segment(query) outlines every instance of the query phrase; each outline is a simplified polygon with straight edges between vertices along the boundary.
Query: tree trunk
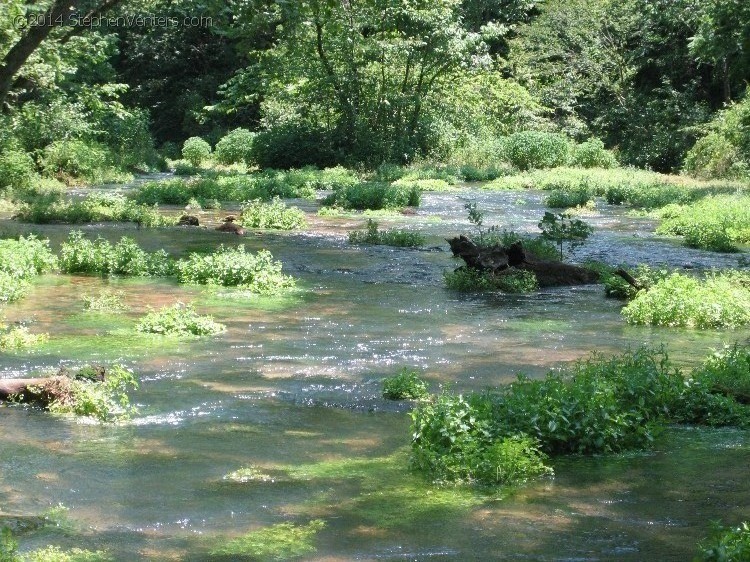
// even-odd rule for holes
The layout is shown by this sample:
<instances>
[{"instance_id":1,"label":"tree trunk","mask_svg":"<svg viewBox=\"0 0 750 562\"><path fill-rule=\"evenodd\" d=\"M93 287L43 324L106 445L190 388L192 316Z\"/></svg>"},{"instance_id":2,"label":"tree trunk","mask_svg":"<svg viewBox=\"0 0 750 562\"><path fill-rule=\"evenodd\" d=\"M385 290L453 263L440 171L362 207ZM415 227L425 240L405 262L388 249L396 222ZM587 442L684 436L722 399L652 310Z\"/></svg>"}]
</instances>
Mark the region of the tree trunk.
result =
<instances>
[{"instance_id":1,"label":"tree trunk","mask_svg":"<svg viewBox=\"0 0 750 562\"><path fill-rule=\"evenodd\" d=\"M25 403L37 403L45 407L55 400L65 401L69 395L70 385L70 378L65 376L57 376L53 377L22 379L0 379L0 401L14 400Z\"/></svg>"}]
</instances>

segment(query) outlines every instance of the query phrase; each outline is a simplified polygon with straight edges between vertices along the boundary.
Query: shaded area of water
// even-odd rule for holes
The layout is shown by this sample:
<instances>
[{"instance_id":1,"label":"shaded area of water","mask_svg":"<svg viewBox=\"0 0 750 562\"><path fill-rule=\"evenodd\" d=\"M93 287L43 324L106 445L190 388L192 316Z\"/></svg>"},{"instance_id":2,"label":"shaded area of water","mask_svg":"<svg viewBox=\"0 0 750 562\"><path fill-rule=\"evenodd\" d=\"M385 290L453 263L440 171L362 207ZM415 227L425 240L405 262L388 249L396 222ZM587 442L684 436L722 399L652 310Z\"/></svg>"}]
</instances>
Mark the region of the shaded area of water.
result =
<instances>
[{"instance_id":1,"label":"shaded area of water","mask_svg":"<svg viewBox=\"0 0 750 562\"><path fill-rule=\"evenodd\" d=\"M750 486L743 477L750 461L747 432L670 429L651 453L624 457L557 460L556 478L531 484L513 493L434 489L406 470L409 433L408 406L380 399L380 379L406 365L421 370L436 392L441 384L472 391L511 381L519 371L535 376L596 350L611 353L632 345L665 343L680 362L691 365L722 344L749 338L750 332L670 330L627 326L619 316L620 303L603 298L601 287L547 290L535 295L458 295L442 288L442 273L456 266L442 238L468 229L463 199L477 200L489 222L532 232L543 211L543 193L473 192L427 195L417 216L382 219L382 223L426 230L433 252L347 245L344 233L364 221L349 218L325 219L310 215L312 231L300 234L253 234L241 239L205 229L138 230L125 225L94 225L83 230L114 240L127 234L149 249L164 248L175 255L241 241L251 249L269 248L300 281L302 291L282 299L235 299L231 290L214 291L180 286L168 280L103 280L87 277L45 276L27 298L5 310L6 321L25 321L33 331L49 332L51 341L35 351L0 356L0 376L16 376L68 362L124 362L140 372L142 384L133 397L141 411L130 426L101 427L16 408L0 408L0 514L37 514L60 502L69 508L75 531L44 530L20 536L26 547L51 543L109 549L120 559L202 560L221 541L269 524L323 518L328 525L318 536L316 560L384 559L687 560L712 519L734 522L747 517ZM598 232L575 256L580 259L599 256L609 262L710 266L736 265L737 257L688 250L652 236L650 222L623 216L621 209L607 207L590 219ZM201 340L157 339L132 335L132 327L140 313L176 301L191 302L229 327L225 334ZM123 291L131 311L119 317L84 313L80 296L106 287ZM222 476L248 465L273 470L296 466L301 473L272 482L231 483ZM70 228L52 225L35 227L2 220L3 231L38 231L58 245ZM205 214L209 225L217 223L222 213Z\"/></svg>"}]
</instances>

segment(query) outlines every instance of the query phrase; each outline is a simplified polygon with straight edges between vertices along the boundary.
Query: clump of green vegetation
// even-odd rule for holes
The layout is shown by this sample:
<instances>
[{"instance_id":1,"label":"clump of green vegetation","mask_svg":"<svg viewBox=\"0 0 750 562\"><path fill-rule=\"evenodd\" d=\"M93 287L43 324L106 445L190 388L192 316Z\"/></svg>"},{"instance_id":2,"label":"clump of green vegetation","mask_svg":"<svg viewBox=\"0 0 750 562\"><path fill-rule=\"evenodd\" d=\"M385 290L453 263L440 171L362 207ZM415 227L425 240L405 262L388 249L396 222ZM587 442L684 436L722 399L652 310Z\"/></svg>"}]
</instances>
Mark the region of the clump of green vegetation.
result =
<instances>
[{"instance_id":1,"label":"clump of green vegetation","mask_svg":"<svg viewBox=\"0 0 750 562\"><path fill-rule=\"evenodd\" d=\"M244 128L237 128L225 135L222 139L217 142L215 149L215 157L218 162L226 165L239 163L252 164L252 146L255 134Z\"/></svg>"},{"instance_id":2,"label":"clump of green vegetation","mask_svg":"<svg viewBox=\"0 0 750 562\"><path fill-rule=\"evenodd\" d=\"M487 248L495 246L500 246L506 248L517 242L521 242L525 250L541 260L555 261L559 259L558 250L550 241L538 236L534 236L522 234L506 229L500 230L495 227L491 228L483 232L480 238L477 242L480 247Z\"/></svg>"},{"instance_id":3,"label":"clump of green vegetation","mask_svg":"<svg viewBox=\"0 0 750 562\"><path fill-rule=\"evenodd\" d=\"M115 158L110 149L98 142L71 139L69 140L58 140L45 147L41 156L41 166L45 175L49 177L53 177L67 184L74 184L83 181L89 183L122 182L133 177L116 169L112 164Z\"/></svg>"},{"instance_id":4,"label":"clump of green vegetation","mask_svg":"<svg viewBox=\"0 0 750 562\"><path fill-rule=\"evenodd\" d=\"M702 279L674 273L656 283L647 290L640 291L632 301L621 311L628 323L676 327L707 328L735 328L750 323L750 281L747 275L737 272L712 273Z\"/></svg>"},{"instance_id":5,"label":"clump of green vegetation","mask_svg":"<svg viewBox=\"0 0 750 562\"><path fill-rule=\"evenodd\" d=\"M461 267L452 272L444 273L445 284L448 289L464 292L474 292L497 291L513 294L519 294L535 292L538 288L537 278L533 272L515 269L504 270L500 275L494 275L490 272L484 272L466 267Z\"/></svg>"},{"instance_id":6,"label":"clump of green vegetation","mask_svg":"<svg viewBox=\"0 0 750 562\"><path fill-rule=\"evenodd\" d=\"M91 312L95 312L113 314L119 314L129 309L124 302L124 292L121 291L115 292L104 290L97 295L85 295L82 297L84 304L84 310Z\"/></svg>"},{"instance_id":7,"label":"clump of green vegetation","mask_svg":"<svg viewBox=\"0 0 750 562\"><path fill-rule=\"evenodd\" d=\"M605 293L607 297L628 300L635 298L639 291L648 289L658 282L666 278L673 272L666 269L656 269L644 264L638 265L630 274L635 280L638 287L635 287L626 281L622 276L615 274L615 269L598 263L595 267L589 263L589 266L600 274L600 278L605 287Z\"/></svg>"},{"instance_id":8,"label":"clump of green vegetation","mask_svg":"<svg viewBox=\"0 0 750 562\"><path fill-rule=\"evenodd\" d=\"M190 137L183 143L182 154L183 158L189 162L194 168L199 168L203 162L209 159L211 155L211 145L200 137Z\"/></svg>"},{"instance_id":9,"label":"clump of green vegetation","mask_svg":"<svg viewBox=\"0 0 750 562\"><path fill-rule=\"evenodd\" d=\"M555 242L559 246L560 260L563 260L563 244L567 242L569 251L584 243L593 231L589 225L579 219L573 219L570 214L564 213L554 214L546 211L544 216L538 225L544 239Z\"/></svg>"},{"instance_id":10,"label":"clump of green vegetation","mask_svg":"<svg viewBox=\"0 0 750 562\"><path fill-rule=\"evenodd\" d=\"M112 558L104 551L92 551L76 548L66 551L52 545L22 554L18 552L18 544L13 535L11 529L4 527L0 530L0 562L111 562Z\"/></svg>"},{"instance_id":11,"label":"clump of green vegetation","mask_svg":"<svg viewBox=\"0 0 750 562\"><path fill-rule=\"evenodd\" d=\"M697 561L704 562L742 562L750 559L750 522L744 521L736 527L724 527L719 524L715 524L710 537L700 542L698 546L700 551Z\"/></svg>"},{"instance_id":12,"label":"clump of green vegetation","mask_svg":"<svg viewBox=\"0 0 750 562\"><path fill-rule=\"evenodd\" d=\"M721 252L738 252L737 244L750 244L750 196L742 195L709 197L688 205L670 205L662 209L658 215L663 220L656 232L662 234L684 236L685 246Z\"/></svg>"},{"instance_id":13,"label":"clump of green vegetation","mask_svg":"<svg viewBox=\"0 0 750 562\"><path fill-rule=\"evenodd\" d=\"M45 197L36 198L32 203L24 205L17 214L17 218L22 221L37 224L59 223L76 224L102 222L133 222L146 227L155 227L172 226L177 223L177 218L164 215L158 212L158 208L136 203L122 196L93 194L82 200L63 200L59 199L51 200Z\"/></svg>"},{"instance_id":14,"label":"clump of green vegetation","mask_svg":"<svg viewBox=\"0 0 750 562\"><path fill-rule=\"evenodd\" d=\"M238 483L257 482L271 482L275 481L275 477L269 474L265 471L257 467L251 466L249 467L245 467L231 472L224 476L224 480Z\"/></svg>"},{"instance_id":15,"label":"clump of green vegetation","mask_svg":"<svg viewBox=\"0 0 750 562\"><path fill-rule=\"evenodd\" d=\"M531 169L552 168L563 165L567 162L570 149L570 142L564 135L537 131L526 131L513 134L506 138L504 144L504 156L514 167L522 171Z\"/></svg>"},{"instance_id":16,"label":"clump of green vegetation","mask_svg":"<svg viewBox=\"0 0 750 562\"><path fill-rule=\"evenodd\" d=\"M421 191L429 191L436 192L451 191L457 189L455 186L442 179L410 179L402 178L393 183L393 185L401 186L409 188L415 188Z\"/></svg>"},{"instance_id":17,"label":"clump of green vegetation","mask_svg":"<svg viewBox=\"0 0 750 562\"><path fill-rule=\"evenodd\" d=\"M750 403L750 348L736 344L732 346L727 346L711 355L698 370L696 376L703 384L708 386L713 392L722 393L737 399L744 403Z\"/></svg>"},{"instance_id":18,"label":"clump of green vegetation","mask_svg":"<svg viewBox=\"0 0 750 562\"><path fill-rule=\"evenodd\" d=\"M107 276L112 275L145 276L167 276L171 274L174 266L173 261L164 250L149 253L140 248L133 239L123 237L117 244L113 245L105 239L98 238L94 241L85 238L81 231L71 231L67 241L62 244L59 258L60 268L64 273L87 273Z\"/></svg>"},{"instance_id":19,"label":"clump of green vegetation","mask_svg":"<svg viewBox=\"0 0 750 562\"><path fill-rule=\"evenodd\" d=\"M313 167L307 167L299 169L294 169L284 172L277 172L277 174L281 174L285 182L297 190L301 193L309 193L309 190L335 190L344 189L356 185L361 181L357 173L341 166L326 168L321 170Z\"/></svg>"},{"instance_id":20,"label":"clump of green vegetation","mask_svg":"<svg viewBox=\"0 0 750 562\"><path fill-rule=\"evenodd\" d=\"M590 190L584 187L572 191L562 190L554 190L546 199L545 203L546 207L555 208L584 207L591 201L593 196Z\"/></svg>"},{"instance_id":21,"label":"clump of green vegetation","mask_svg":"<svg viewBox=\"0 0 750 562\"><path fill-rule=\"evenodd\" d=\"M24 296L28 289L30 280L34 277L54 270L57 266L57 259L51 251L47 240L40 240L33 236L21 237L17 240L11 239L0 239L0 305L18 300Z\"/></svg>"},{"instance_id":22,"label":"clump of green vegetation","mask_svg":"<svg viewBox=\"0 0 750 562\"><path fill-rule=\"evenodd\" d=\"M403 369L398 374L384 379L383 382L383 397L390 400L417 400L429 395L429 389L427 381L423 380L415 370Z\"/></svg>"},{"instance_id":23,"label":"clump of green vegetation","mask_svg":"<svg viewBox=\"0 0 750 562\"><path fill-rule=\"evenodd\" d=\"M418 233L406 230L393 229L389 230L378 230L378 222L368 218L366 230L351 231L348 237L350 244L362 244L385 245L399 247L419 247L425 244L425 237Z\"/></svg>"},{"instance_id":24,"label":"clump of green vegetation","mask_svg":"<svg viewBox=\"0 0 750 562\"><path fill-rule=\"evenodd\" d=\"M294 286L294 280L290 277L282 274L282 264L274 259L270 252L262 250L255 254L246 252L243 245L233 248L220 247L216 252L208 255L193 253L185 260L180 260L177 264L177 276L180 283L206 285L231 286L241 287L251 292L266 295L275 295Z\"/></svg>"},{"instance_id":25,"label":"clump of green vegetation","mask_svg":"<svg viewBox=\"0 0 750 562\"><path fill-rule=\"evenodd\" d=\"M55 398L47 405L49 412L95 418L103 422L117 421L129 418L137 410L129 403L128 390L138 388L138 382L132 371L119 365L114 365L105 370L99 367L86 366L73 373L63 370L60 376L49 379L49 383L41 386L38 390L41 396L52 396Z\"/></svg>"},{"instance_id":26,"label":"clump of green vegetation","mask_svg":"<svg viewBox=\"0 0 750 562\"><path fill-rule=\"evenodd\" d=\"M277 197L269 203L265 203L258 199L245 203L242 207L241 217L239 222L244 226L250 228L254 228L284 230L289 230L306 227L306 221L304 213L296 207L288 207Z\"/></svg>"},{"instance_id":27,"label":"clump of green vegetation","mask_svg":"<svg viewBox=\"0 0 750 562\"><path fill-rule=\"evenodd\" d=\"M34 334L30 333L27 327L23 326L8 327L0 324L0 351L7 351L30 348L46 342L49 338L48 334Z\"/></svg>"},{"instance_id":28,"label":"clump of green vegetation","mask_svg":"<svg viewBox=\"0 0 750 562\"><path fill-rule=\"evenodd\" d=\"M749 408L701 383L699 372L688 378L673 365L665 351L642 348L607 359L597 355L562 372L552 372L543 380L532 380L520 375L517 382L493 391L466 397L446 392L430 401L420 403L412 413L413 428L412 461L415 467L437 480L465 480L495 483L492 468L495 463L491 450L506 438L531 439L521 447L516 447L519 456L539 473L543 473L543 458L534 452L551 455L612 453L648 447L656 434L667 423L747 426L750 422ZM484 461L488 469L478 470Z\"/></svg>"},{"instance_id":29,"label":"clump of green vegetation","mask_svg":"<svg viewBox=\"0 0 750 562\"><path fill-rule=\"evenodd\" d=\"M613 153L605 149L604 144L600 139L592 138L592 139L574 146L570 160L570 165L585 168L594 168L607 169L616 168L618 164L617 159Z\"/></svg>"},{"instance_id":30,"label":"clump of green vegetation","mask_svg":"<svg viewBox=\"0 0 750 562\"><path fill-rule=\"evenodd\" d=\"M311 554L317 551L313 543L316 536L326 526L324 521L316 519L305 525L296 525L292 523L282 523L248 533L242 537L229 541L211 552L212 556L247 557L262 560L288 560Z\"/></svg>"},{"instance_id":31,"label":"clump of green vegetation","mask_svg":"<svg viewBox=\"0 0 750 562\"><path fill-rule=\"evenodd\" d=\"M0 191L11 196L28 191L35 184L38 179L33 159L25 152L18 150L4 150L0 155Z\"/></svg>"},{"instance_id":32,"label":"clump of green vegetation","mask_svg":"<svg viewBox=\"0 0 750 562\"><path fill-rule=\"evenodd\" d=\"M173 305L164 307L158 311L154 311L149 313L139 321L135 329L141 332L168 335L187 336L191 335L196 336L213 335L226 331L226 326L214 321L212 317L199 315L190 304L177 303Z\"/></svg>"},{"instance_id":33,"label":"clump of green vegetation","mask_svg":"<svg viewBox=\"0 0 750 562\"><path fill-rule=\"evenodd\" d=\"M344 209L364 210L397 209L405 207L418 207L421 200L421 192L418 187L384 183L380 182L364 182L349 186L341 187L323 201L323 205L340 207Z\"/></svg>"}]
</instances>

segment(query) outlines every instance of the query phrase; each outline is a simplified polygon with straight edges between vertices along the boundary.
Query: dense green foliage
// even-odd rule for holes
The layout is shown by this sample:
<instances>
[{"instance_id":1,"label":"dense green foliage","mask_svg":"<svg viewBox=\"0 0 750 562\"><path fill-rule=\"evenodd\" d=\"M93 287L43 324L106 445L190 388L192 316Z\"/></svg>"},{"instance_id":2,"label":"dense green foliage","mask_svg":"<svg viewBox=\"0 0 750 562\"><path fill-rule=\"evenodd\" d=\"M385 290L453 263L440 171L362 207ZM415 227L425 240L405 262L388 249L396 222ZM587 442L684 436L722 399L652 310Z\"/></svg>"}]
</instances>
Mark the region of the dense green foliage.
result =
<instances>
[{"instance_id":1,"label":"dense green foliage","mask_svg":"<svg viewBox=\"0 0 750 562\"><path fill-rule=\"evenodd\" d=\"M415 400L420 399L428 395L429 391L428 383L420 377L417 372L407 369L402 369L398 374L384 379L382 384L383 392L383 397L390 400Z\"/></svg>"},{"instance_id":2,"label":"dense green foliage","mask_svg":"<svg viewBox=\"0 0 750 562\"><path fill-rule=\"evenodd\" d=\"M215 151L215 156L217 161L222 164L235 164L239 163L252 164L252 147L255 134L244 128L238 128L231 131L226 135L216 144Z\"/></svg>"},{"instance_id":3,"label":"dense green foliage","mask_svg":"<svg viewBox=\"0 0 750 562\"><path fill-rule=\"evenodd\" d=\"M288 560L317 552L313 542L317 534L326 526L323 520L313 520L305 525L297 525L290 523L282 523L253 531L239 538L227 541L211 553L216 556L225 556L235 558L243 558L248 557L259 560Z\"/></svg>"},{"instance_id":4,"label":"dense green foliage","mask_svg":"<svg viewBox=\"0 0 750 562\"><path fill-rule=\"evenodd\" d=\"M750 196L744 195L708 197L688 205L669 205L658 212L662 221L658 228L657 233L683 236L686 246L722 252L738 252L737 244L746 245L750 244Z\"/></svg>"},{"instance_id":5,"label":"dense green foliage","mask_svg":"<svg viewBox=\"0 0 750 562\"><path fill-rule=\"evenodd\" d=\"M399 247L419 247L425 244L425 238L420 233L411 231L398 229L378 230L378 223L372 219L368 219L365 230L350 231L348 239L351 244L362 244L385 245Z\"/></svg>"},{"instance_id":6,"label":"dense green foliage","mask_svg":"<svg viewBox=\"0 0 750 562\"><path fill-rule=\"evenodd\" d=\"M9 328L0 324L0 351L8 351L29 348L47 341L49 336L46 334L33 334L24 326L17 326Z\"/></svg>"},{"instance_id":7,"label":"dense green foliage","mask_svg":"<svg viewBox=\"0 0 750 562\"><path fill-rule=\"evenodd\" d=\"M197 168L211 156L211 148L210 144L200 137L190 137L183 143L182 154L183 158L189 162L192 166Z\"/></svg>"},{"instance_id":8,"label":"dense green foliage","mask_svg":"<svg viewBox=\"0 0 750 562\"><path fill-rule=\"evenodd\" d=\"M737 272L714 273L710 272L702 279L678 273L673 273L667 277L658 281L647 289L639 292L635 297L621 312L629 323L677 327L710 328L736 328L750 323L750 277L747 273Z\"/></svg>"},{"instance_id":9,"label":"dense green foliage","mask_svg":"<svg viewBox=\"0 0 750 562\"><path fill-rule=\"evenodd\" d=\"M21 237L17 240L9 239L0 240L0 305L17 300L26 294L30 279L38 275L51 271L57 267L57 259L50 250L48 241L43 241L31 236Z\"/></svg>"},{"instance_id":10,"label":"dense green foliage","mask_svg":"<svg viewBox=\"0 0 750 562\"><path fill-rule=\"evenodd\" d=\"M141 332L165 335L192 336L214 335L225 331L226 327L222 324L215 322L212 317L199 315L190 304L177 303L171 306L167 306L157 311L150 312L137 323L136 329Z\"/></svg>"},{"instance_id":11,"label":"dense green foliage","mask_svg":"<svg viewBox=\"0 0 750 562\"><path fill-rule=\"evenodd\" d=\"M537 227L542 231L541 237L545 239L556 243L559 249L561 261L563 257L563 246L566 242L570 252L579 245L583 244L593 231L592 227L579 219L572 218L570 214L566 213L554 214L546 211L544 216Z\"/></svg>"},{"instance_id":12,"label":"dense green foliage","mask_svg":"<svg viewBox=\"0 0 750 562\"><path fill-rule=\"evenodd\" d=\"M246 252L244 246L233 248L221 247L212 254L204 255L193 253L187 259L179 261L176 266L178 280L182 283L204 285L210 285L240 287L252 292L260 294L276 294L295 285L293 279L281 273L282 264L274 260L269 251L262 250L255 254Z\"/></svg>"},{"instance_id":13,"label":"dense green foliage","mask_svg":"<svg viewBox=\"0 0 750 562\"><path fill-rule=\"evenodd\" d=\"M363 210L397 209L409 206L414 207L419 206L421 199L421 190L416 186L396 183L370 182L364 182L335 189L333 194L328 197L323 201L323 205L340 207L344 209Z\"/></svg>"},{"instance_id":14,"label":"dense green foliage","mask_svg":"<svg viewBox=\"0 0 750 562\"><path fill-rule=\"evenodd\" d=\"M79 224L101 222L134 222L141 226L152 227L172 226L176 224L178 218L166 216L158 212L158 208L137 203L122 196L92 194L83 199L67 200L46 198L42 197L35 199L32 203L22 206L17 215L18 220L36 224L58 223Z\"/></svg>"},{"instance_id":15,"label":"dense green foliage","mask_svg":"<svg viewBox=\"0 0 750 562\"><path fill-rule=\"evenodd\" d=\"M494 451L504 447L507 439L525 440L514 450L511 458L530 467L525 476L543 474L546 469L543 455L612 453L648 447L664 423L678 423L746 426L750 421L750 410L722 392L716 392L699 369L689 378L674 366L665 351L643 348L609 358L595 356L562 372L552 372L543 380L532 380L522 376L514 383L487 393L467 396L445 393L417 406L413 413L413 464L432 478L440 480L464 480L488 483L504 483L494 476L504 470Z\"/></svg>"},{"instance_id":16,"label":"dense green foliage","mask_svg":"<svg viewBox=\"0 0 750 562\"><path fill-rule=\"evenodd\" d=\"M483 272L465 267L461 267L452 272L444 273L445 284L448 289L464 292L500 291L506 293L528 293L536 291L538 287L536 276L532 272L521 270L508 270L499 275L494 275L490 272Z\"/></svg>"},{"instance_id":17,"label":"dense green foliage","mask_svg":"<svg viewBox=\"0 0 750 562\"><path fill-rule=\"evenodd\" d=\"M735 527L726 528L716 524L710 537L702 541L699 545L700 554L697 560L704 562L739 562L750 559L750 523L746 521Z\"/></svg>"},{"instance_id":18,"label":"dense green foliage","mask_svg":"<svg viewBox=\"0 0 750 562\"><path fill-rule=\"evenodd\" d=\"M260 200L255 200L243 204L240 218L240 222L244 227L253 228L283 230L290 230L302 228L306 227L306 221L304 213L296 207L288 207L282 202L278 198L274 198L270 203L265 203Z\"/></svg>"},{"instance_id":19,"label":"dense green foliage","mask_svg":"<svg viewBox=\"0 0 750 562\"><path fill-rule=\"evenodd\" d=\"M59 262L61 271L65 273L86 273L100 275L163 276L170 275L173 269L172 261L164 251L149 253L140 248L133 239L123 237L117 244L113 244L102 238L92 241L84 237L82 231L73 231L61 246Z\"/></svg>"}]
</instances>

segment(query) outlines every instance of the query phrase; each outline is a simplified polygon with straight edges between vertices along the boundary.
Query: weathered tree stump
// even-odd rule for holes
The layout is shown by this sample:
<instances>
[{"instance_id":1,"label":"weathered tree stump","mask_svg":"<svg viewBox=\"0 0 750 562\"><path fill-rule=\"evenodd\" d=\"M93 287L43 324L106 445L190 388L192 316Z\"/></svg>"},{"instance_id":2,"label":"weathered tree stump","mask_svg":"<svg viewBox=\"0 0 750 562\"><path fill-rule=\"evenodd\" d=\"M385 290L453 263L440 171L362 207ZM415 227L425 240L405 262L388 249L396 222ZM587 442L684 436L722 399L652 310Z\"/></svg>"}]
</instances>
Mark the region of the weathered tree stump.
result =
<instances>
[{"instance_id":1,"label":"weathered tree stump","mask_svg":"<svg viewBox=\"0 0 750 562\"><path fill-rule=\"evenodd\" d=\"M199 226L200 224L199 219L192 215L184 215L179 218L178 226Z\"/></svg>"},{"instance_id":2,"label":"weathered tree stump","mask_svg":"<svg viewBox=\"0 0 750 562\"><path fill-rule=\"evenodd\" d=\"M593 284L599 282L599 276L596 272L582 267L555 261L540 260L526 249L520 240L507 247L500 246L482 247L465 235L447 240L450 245L453 255L462 259L468 268L490 273L497 276L510 274L514 271L527 271L535 273L539 287L571 286Z\"/></svg>"}]
</instances>

